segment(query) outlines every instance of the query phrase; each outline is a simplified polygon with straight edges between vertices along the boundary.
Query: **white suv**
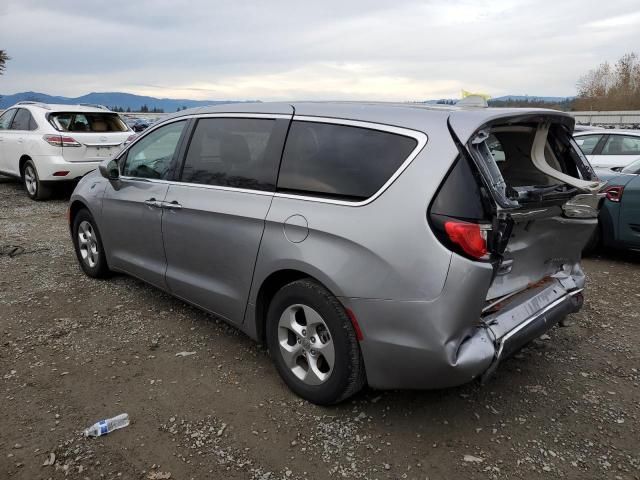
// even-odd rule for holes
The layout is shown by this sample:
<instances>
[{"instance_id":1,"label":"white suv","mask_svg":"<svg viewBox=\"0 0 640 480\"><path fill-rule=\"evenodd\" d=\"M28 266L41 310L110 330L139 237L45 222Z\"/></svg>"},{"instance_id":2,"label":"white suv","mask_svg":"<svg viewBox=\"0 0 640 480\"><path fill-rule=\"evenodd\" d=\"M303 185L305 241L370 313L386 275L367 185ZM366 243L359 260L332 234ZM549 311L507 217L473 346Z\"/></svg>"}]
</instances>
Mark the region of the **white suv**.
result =
<instances>
[{"instance_id":1,"label":"white suv","mask_svg":"<svg viewBox=\"0 0 640 480\"><path fill-rule=\"evenodd\" d=\"M57 105L34 102L20 102L5 111L0 117L0 174L21 178L29 197L36 200L43 200L50 196L54 182L74 180L97 168L100 161L117 153L135 135L117 113L100 106L72 105Z\"/></svg>"}]
</instances>

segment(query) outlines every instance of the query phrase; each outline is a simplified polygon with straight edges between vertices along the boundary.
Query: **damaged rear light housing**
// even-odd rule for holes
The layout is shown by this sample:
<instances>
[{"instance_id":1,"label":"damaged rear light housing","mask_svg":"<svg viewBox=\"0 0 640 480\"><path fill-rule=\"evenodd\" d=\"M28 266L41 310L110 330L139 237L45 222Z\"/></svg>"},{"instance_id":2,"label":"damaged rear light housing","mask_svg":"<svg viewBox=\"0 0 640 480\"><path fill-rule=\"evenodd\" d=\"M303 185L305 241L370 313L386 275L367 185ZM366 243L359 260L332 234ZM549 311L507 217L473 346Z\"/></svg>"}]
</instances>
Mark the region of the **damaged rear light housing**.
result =
<instances>
[{"instance_id":1,"label":"damaged rear light housing","mask_svg":"<svg viewBox=\"0 0 640 480\"><path fill-rule=\"evenodd\" d=\"M44 140L51 145L57 147L79 147L82 145L73 138L69 136L59 135L52 135L48 134L43 136Z\"/></svg>"},{"instance_id":2,"label":"damaged rear light housing","mask_svg":"<svg viewBox=\"0 0 640 480\"><path fill-rule=\"evenodd\" d=\"M611 186L606 188L602 191L605 195L608 200L615 203L620 203L624 190L624 186Z\"/></svg>"},{"instance_id":3,"label":"damaged rear light housing","mask_svg":"<svg viewBox=\"0 0 640 480\"><path fill-rule=\"evenodd\" d=\"M444 224L445 231L450 241L456 245L466 254L473 259L482 259L486 258L488 254L487 241L487 231L490 229L488 225L458 221L446 221Z\"/></svg>"}]
</instances>

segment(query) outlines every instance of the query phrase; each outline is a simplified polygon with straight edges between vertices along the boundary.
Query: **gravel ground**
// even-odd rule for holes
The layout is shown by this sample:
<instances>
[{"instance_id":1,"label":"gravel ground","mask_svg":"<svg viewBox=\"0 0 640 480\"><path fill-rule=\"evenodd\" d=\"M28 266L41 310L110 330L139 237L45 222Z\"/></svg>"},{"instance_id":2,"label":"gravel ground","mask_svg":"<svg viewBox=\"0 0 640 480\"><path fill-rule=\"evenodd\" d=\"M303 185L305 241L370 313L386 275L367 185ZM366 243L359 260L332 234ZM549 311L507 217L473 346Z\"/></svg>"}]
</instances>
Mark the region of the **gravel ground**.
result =
<instances>
[{"instance_id":1,"label":"gravel ground","mask_svg":"<svg viewBox=\"0 0 640 480\"><path fill-rule=\"evenodd\" d=\"M306 403L290 393L276 373L265 349L225 324L135 279L119 275L106 282L86 278L75 263L65 217L68 196L44 203L30 201L16 182L0 179L0 384L3 414L0 432L0 478L200 479L205 478L291 479L332 477L393 479L510 478L640 479L640 256L607 253L584 261L588 277L585 308L564 328L557 327L502 365L495 379L483 387L476 383L449 390L428 392L382 392L366 390L350 401L333 408L322 408ZM105 437L85 440L80 431L100 419L127 411L132 425ZM12 256L8 244L21 247ZM180 352L196 352L187 356L175 356Z\"/></svg>"}]
</instances>

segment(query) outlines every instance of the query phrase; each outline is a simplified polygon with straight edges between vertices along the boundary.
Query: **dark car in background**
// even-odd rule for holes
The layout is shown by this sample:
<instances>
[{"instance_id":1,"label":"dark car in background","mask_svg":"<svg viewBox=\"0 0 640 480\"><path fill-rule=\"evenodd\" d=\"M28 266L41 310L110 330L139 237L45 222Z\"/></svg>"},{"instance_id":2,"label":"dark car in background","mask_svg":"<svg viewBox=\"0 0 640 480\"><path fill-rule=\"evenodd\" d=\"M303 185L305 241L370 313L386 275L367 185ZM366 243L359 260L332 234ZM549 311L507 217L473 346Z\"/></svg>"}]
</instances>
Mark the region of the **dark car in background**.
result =
<instances>
[{"instance_id":1,"label":"dark car in background","mask_svg":"<svg viewBox=\"0 0 640 480\"><path fill-rule=\"evenodd\" d=\"M146 129L153 123L149 120L145 119L137 119L133 124L131 127L133 131L138 132L140 132Z\"/></svg>"},{"instance_id":2,"label":"dark car in background","mask_svg":"<svg viewBox=\"0 0 640 480\"><path fill-rule=\"evenodd\" d=\"M593 251L599 246L626 249L640 249L640 158L619 171L608 169L596 169L596 173L599 179L606 182L601 191L606 195L599 216L599 226L595 231L585 249L587 253Z\"/></svg>"}]
</instances>

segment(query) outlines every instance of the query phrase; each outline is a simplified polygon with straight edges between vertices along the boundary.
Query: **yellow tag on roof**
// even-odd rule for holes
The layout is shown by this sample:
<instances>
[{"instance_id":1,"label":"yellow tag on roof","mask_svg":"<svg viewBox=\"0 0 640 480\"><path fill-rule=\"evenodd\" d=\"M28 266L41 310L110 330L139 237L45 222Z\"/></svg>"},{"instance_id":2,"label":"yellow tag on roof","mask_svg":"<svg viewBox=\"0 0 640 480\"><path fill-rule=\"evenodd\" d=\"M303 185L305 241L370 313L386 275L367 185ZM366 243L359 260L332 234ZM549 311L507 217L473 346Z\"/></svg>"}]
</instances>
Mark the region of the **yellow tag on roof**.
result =
<instances>
[{"instance_id":1,"label":"yellow tag on roof","mask_svg":"<svg viewBox=\"0 0 640 480\"><path fill-rule=\"evenodd\" d=\"M467 91L463 89L461 90L463 99L470 96L476 96L481 97L488 101L491 97L490 95L483 93L475 93Z\"/></svg>"}]
</instances>

